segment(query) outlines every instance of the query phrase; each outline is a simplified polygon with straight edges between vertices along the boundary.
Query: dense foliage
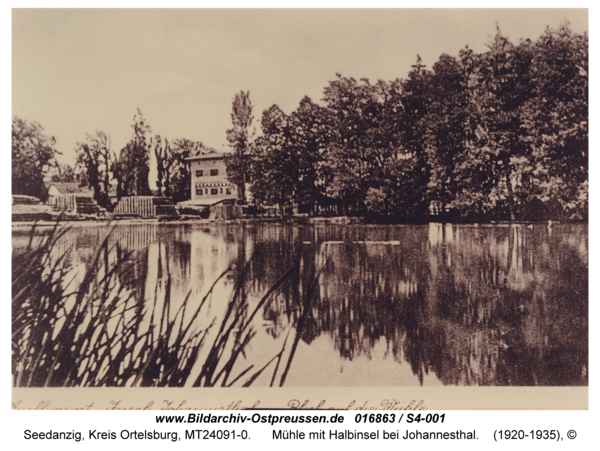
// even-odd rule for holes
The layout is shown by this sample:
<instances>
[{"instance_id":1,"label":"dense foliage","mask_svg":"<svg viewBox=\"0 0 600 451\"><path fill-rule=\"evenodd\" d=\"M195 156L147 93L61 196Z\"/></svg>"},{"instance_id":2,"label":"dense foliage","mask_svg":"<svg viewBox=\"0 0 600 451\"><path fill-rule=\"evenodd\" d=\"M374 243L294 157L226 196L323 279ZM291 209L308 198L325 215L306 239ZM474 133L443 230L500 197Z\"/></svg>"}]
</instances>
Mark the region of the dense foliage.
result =
<instances>
[{"instance_id":1,"label":"dense foliage","mask_svg":"<svg viewBox=\"0 0 600 451\"><path fill-rule=\"evenodd\" d=\"M12 194L33 196L43 201L47 200L48 190L44 183L44 177L50 167L56 165L55 156L58 152L54 147L56 143L55 137L45 136L43 127L35 122L31 123L15 116L12 123Z\"/></svg>"},{"instance_id":2,"label":"dense foliage","mask_svg":"<svg viewBox=\"0 0 600 451\"><path fill-rule=\"evenodd\" d=\"M231 115L233 128L227 130L227 139L232 150L227 160L227 164L229 171L231 182L237 186L238 190L238 197L240 202L246 203L246 185L251 179L251 137L249 129L253 119L252 112L253 108L249 96L249 91L245 92L242 91L235 95L233 102L233 110Z\"/></svg>"},{"instance_id":3,"label":"dense foliage","mask_svg":"<svg viewBox=\"0 0 600 451\"><path fill-rule=\"evenodd\" d=\"M86 134L86 141L77 144L77 165L82 174L83 182L93 190L94 194L94 198L99 205L105 208L109 206L110 202L110 192L113 175L112 171L117 162L117 158L111 148L111 139L107 134L101 131L97 131L95 135Z\"/></svg>"},{"instance_id":4,"label":"dense foliage","mask_svg":"<svg viewBox=\"0 0 600 451\"><path fill-rule=\"evenodd\" d=\"M557 30L549 29L535 42L526 40L514 45L498 31L485 53L477 54L468 48L461 50L457 58L444 53L429 71L419 58L406 79L372 84L366 79L357 80L339 75L324 88L323 108L305 97L296 111L287 116L276 104L264 111L261 121L262 134L249 144L247 132L250 122L235 125L242 105L250 105L247 92L237 95L234 101L234 128L227 134L237 156L245 155L243 172L235 165L229 166L233 176L251 184L255 202L265 205L278 205L282 214L289 214L295 206L308 212L364 215L416 221L432 213L463 220L586 218L588 206L588 41L587 34L575 35L566 23ZM250 118L251 106L245 110L244 120Z\"/></svg>"},{"instance_id":5,"label":"dense foliage","mask_svg":"<svg viewBox=\"0 0 600 451\"><path fill-rule=\"evenodd\" d=\"M86 134L86 141L77 144L77 169L81 176L82 183L93 189L95 200L102 206L110 208L112 202L110 194L111 188L115 188L117 199L127 196L143 196L152 195L171 197L175 203L190 200L190 180L189 165L186 159L196 155L215 152L214 149L206 147L203 143L182 138L170 140L159 135L151 136L151 128L138 108L132 127L134 131L131 139L118 155L112 150L110 136L100 130L94 135ZM155 191L150 188L150 159L152 154L155 158L157 173Z\"/></svg>"},{"instance_id":6,"label":"dense foliage","mask_svg":"<svg viewBox=\"0 0 600 451\"><path fill-rule=\"evenodd\" d=\"M148 177L149 173L149 163L151 147L150 138L151 128L145 120L139 108L134 118L134 123L132 127L134 131L131 139L123 149L121 149L119 160L120 168L118 181L121 189L118 189L122 196L147 196L152 194L150 189Z\"/></svg>"},{"instance_id":7,"label":"dense foliage","mask_svg":"<svg viewBox=\"0 0 600 451\"><path fill-rule=\"evenodd\" d=\"M227 159L229 181L237 185L240 203L250 200L258 206L276 206L283 216L294 212L355 215L393 221L422 221L439 214L442 219L474 221L564 218L587 219L588 208L588 34L575 34L567 23L556 30L548 28L536 42L511 43L499 30L488 44L488 51L478 54L467 47L454 56L443 54L430 70L418 59L406 79L372 83L365 79L357 80L339 75L324 88L323 106L304 96L297 109L288 115L275 104L263 112L257 137L252 127L253 109L249 91L241 91L233 97L232 126L226 133L231 151ZM190 199L190 175L186 158L215 151L188 139L168 140L158 135L151 137L151 129L139 109L134 117L132 140L117 154L110 148L110 137L101 131L77 144L78 168L82 181L92 188L97 202L106 207L110 202L109 189L114 186L118 198L125 196L165 195L177 202ZM12 149L13 193L46 198L44 175L54 162L54 138L45 136L41 125L13 118ZM152 191L149 180L151 155L155 158L157 169L156 190Z\"/></svg>"}]
</instances>

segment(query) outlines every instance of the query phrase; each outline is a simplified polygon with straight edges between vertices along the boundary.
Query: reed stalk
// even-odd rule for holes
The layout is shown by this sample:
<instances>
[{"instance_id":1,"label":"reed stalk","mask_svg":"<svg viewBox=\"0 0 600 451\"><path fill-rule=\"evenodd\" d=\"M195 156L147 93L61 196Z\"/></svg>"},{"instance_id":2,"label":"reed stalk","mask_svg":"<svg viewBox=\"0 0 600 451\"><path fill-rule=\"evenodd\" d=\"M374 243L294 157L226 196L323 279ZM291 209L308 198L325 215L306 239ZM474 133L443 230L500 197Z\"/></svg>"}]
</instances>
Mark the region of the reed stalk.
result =
<instances>
[{"instance_id":1,"label":"reed stalk","mask_svg":"<svg viewBox=\"0 0 600 451\"><path fill-rule=\"evenodd\" d=\"M164 289L158 290L158 281L151 299L135 294L141 282L135 279L131 254L121 252L117 243L109 247L110 232L97 248L83 275L67 261L68 252L56 252L58 241L69 231L68 227L59 227L58 223L43 236L38 238L34 224L26 252L13 256L12 281L12 374L14 387L148 387L181 387L191 382L190 375L200 366L200 374L193 379L193 386L231 386L247 376L244 386L249 386L277 359L274 377L285 348L257 371L252 364L235 375L234 368L256 333L253 327L253 319L273 298L297 268L289 269L251 310L246 294L247 261L237 279L223 316L203 324L198 320L209 304L215 287L232 268L223 272L199 301L194 302L190 291L179 307L173 310L170 274L162 275ZM198 360L200 354L206 354L206 358L201 364ZM214 336L208 349L207 338Z\"/></svg>"}]
</instances>

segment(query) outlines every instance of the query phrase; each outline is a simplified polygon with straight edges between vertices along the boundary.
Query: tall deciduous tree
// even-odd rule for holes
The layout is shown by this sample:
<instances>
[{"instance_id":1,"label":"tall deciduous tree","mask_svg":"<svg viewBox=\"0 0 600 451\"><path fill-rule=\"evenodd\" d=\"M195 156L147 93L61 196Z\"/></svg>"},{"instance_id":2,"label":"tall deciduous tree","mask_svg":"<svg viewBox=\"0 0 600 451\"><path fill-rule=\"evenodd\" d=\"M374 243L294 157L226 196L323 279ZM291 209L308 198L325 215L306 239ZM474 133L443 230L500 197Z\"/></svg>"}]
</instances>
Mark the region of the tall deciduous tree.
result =
<instances>
[{"instance_id":1,"label":"tall deciduous tree","mask_svg":"<svg viewBox=\"0 0 600 451\"><path fill-rule=\"evenodd\" d=\"M12 122L12 190L13 194L29 195L45 201L48 195L47 189L44 183L44 177L50 166L56 165L55 156L60 153L54 148L56 141L55 137L45 135L43 127L37 122L30 123L15 116Z\"/></svg>"},{"instance_id":2,"label":"tall deciduous tree","mask_svg":"<svg viewBox=\"0 0 600 451\"><path fill-rule=\"evenodd\" d=\"M588 36L574 34L566 23L557 30L548 29L536 42L522 41L516 46L498 30L484 53L478 54L466 47L455 57L443 54L429 71L419 58L405 80L371 82L338 76L324 90L325 109L304 98L297 110L287 117L276 105L264 112L262 119L262 135L252 147L248 134L253 112L247 92L236 95L232 116L234 127L228 131L228 140L234 152L229 161L231 180L242 189L251 181L261 202L285 205L308 203L337 204L347 213L391 216L405 220L419 220L434 205L436 210L457 212L464 220L517 219L539 219L551 217L586 218L588 194Z\"/></svg>"},{"instance_id":3,"label":"tall deciduous tree","mask_svg":"<svg viewBox=\"0 0 600 451\"><path fill-rule=\"evenodd\" d=\"M261 122L262 134L254 143L254 170L256 174L253 185L254 200L258 203L278 205L282 214L289 212L296 195L298 176L298 161L290 137L289 118L276 104L263 112Z\"/></svg>"},{"instance_id":4,"label":"tall deciduous tree","mask_svg":"<svg viewBox=\"0 0 600 451\"><path fill-rule=\"evenodd\" d=\"M315 213L318 203L325 204L329 201L326 194L326 189L331 180L331 173L326 161L328 151L334 139L334 133L333 128L334 118L330 111L313 102L309 97L305 96L300 103L298 107L288 118L289 124L290 144L293 148L293 152L297 154L296 191L295 201L302 205L308 205L312 213Z\"/></svg>"},{"instance_id":5,"label":"tall deciduous tree","mask_svg":"<svg viewBox=\"0 0 600 451\"><path fill-rule=\"evenodd\" d=\"M430 198L436 199L444 205L450 204L456 192L456 180L454 172L455 164L458 156L461 152L465 142L466 108L466 100L465 96L466 82L460 67L455 58L445 54L434 64L429 87L431 102L424 120L424 138L426 149L429 174L428 193Z\"/></svg>"},{"instance_id":6,"label":"tall deciduous tree","mask_svg":"<svg viewBox=\"0 0 600 451\"><path fill-rule=\"evenodd\" d=\"M588 102L588 36L573 34L567 22L557 30L549 29L535 42L531 70L531 90L533 95L521 111L527 143L531 147L530 171L527 175L528 188L538 202L546 205L550 215L564 214L569 217L585 218L587 214L588 196L588 141L589 137Z\"/></svg>"},{"instance_id":7,"label":"tall deciduous tree","mask_svg":"<svg viewBox=\"0 0 600 451\"><path fill-rule=\"evenodd\" d=\"M346 212L353 210L360 214L389 214L394 204L398 204L399 197L397 191L406 181L408 166L405 160L413 158L418 154L402 143L405 114L401 94L401 85L399 81L389 82L379 81L373 85L366 79L357 81L352 78L346 78L338 75L338 79L330 83L325 89L325 102L335 118L336 135L330 147L328 160L334 174L328 188L329 194L339 198Z\"/></svg>"},{"instance_id":8,"label":"tall deciduous tree","mask_svg":"<svg viewBox=\"0 0 600 451\"><path fill-rule=\"evenodd\" d=\"M113 177L114 153L111 148L111 141L110 136L101 131L97 131L95 135L86 134L86 141L77 144L77 164L84 176L84 182L94 191L94 198L99 205L106 208L110 203L110 190Z\"/></svg>"},{"instance_id":9,"label":"tall deciduous tree","mask_svg":"<svg viewBox=\"0 0 600 451\"><path fill-rule=\"evenodd\" d=\"M239 202L246 203L246 184L251 183L251 173L252 169L251 162L251 140L250 129L253 119L252 111L253 109L249 95L249 91L245 92L242 91L234 96L231 116L232 120L232 128L227 130L227 139L233 152L226 160L228 175L229 180L238 187Z\"/></svg>"},{"instance_id":10,"label":"tall deciduous tree","mask_svg":"<svg viewBox=\"0 0 600 451\"><path fill-rule=\"evenodd\" d=\"M257 138L253 147L253 188L254 198L258 203L278 205L282 214L289 214L295 206L315 211L316 202L326 203L325 191L329 181L325 161L326 155L333 136L331 127L332 117L328 110L314 103L306 96L300 103L298 109L288 116L276 105L264 111L261 120L262 135Z\"/></svg>"},{"instance_id":11,"label":"tall deciduous tree","mask_svg":"<svg viewBox=\"0 0 600 451\"><path fill-rule=\"evenodd\" d=\"M149 136L151 133L151 128L146 121L138 107L137 113L134 117L133 130L133 135L130 141L120 152L118 173L120 174L122 187L122 194L126 196L148 196L152 194L149 185L149 159L151 148Z\"/></svg>"},{"instance_id":12,"label":"tall deciduous tree","mask_svg":"<svg viewBox=\"0 0 600 451\"><path fill-rule=\"evenodd\" d=\"M337 137L329 155L330 164L334 171L334 176L329 189L331 194L339 198L345 210L363 211L365 197L369 187L369 170L372 161L369 154L369 147L367 142L369 130L377 119L376 111L377 107L373 89L368 80L364 79L359 82L352 78L346 78L337 73L337 80L331 81L324 91L324 100L327 106L333 113L336 119Z\"/></svg>"},{"instance_id":13,"label":"tall deciduous tree","mask_svg":"<svg viewBox=\"0 0 600 451\"><path fill-rule=\"evenodd\" d=\"M370 164L369 169L368 189L365 200L366 214L376 216L392 216L398 218L407 218L418 219L423 213L424 182L422 172L418 164L423 162L423 156L412 149L403 142L406 130L406 113L403 102L402 84L399 79L388 83L380 80L372 87L374 119L368 129L364 141L367 147L367 153Z\"/></svg>"},{"instance_id":14,"label":"tall deciduous tree","mask_svg":"<svg viewBox=\"0 0 600 451\"><path fill-rule=\"evenodd\" d=\"M543 36L534 43L528 40L514 46L499 31L489 45L490 52L479 55L467 50L461 51L460 62L468 84L465 106L456 110L466 113L463 130L464 147L455 162L453 172L452 206L468 217L519 219L553 217L585 217L587 210L587 123L587 35L574 35L566 25L557 30L547 29ZM441 118L448 121L448 114Z\"/></svg>"},{"instance_id":15,"label":"tall deciduous tree","mask_svg":"<svg viewBox=\"0 0 600 451\"><path fill-rule=\"evenodd\" d=\"M155 156L157 168L157 178L156 180L157 192L159 196L163 195L168 196L170 195L171 183L170 184L171 167L173 163L173 156L168 139L165 138L164 145L161 135L156 135L151 143Z\"/></svg>"}]
</instances>

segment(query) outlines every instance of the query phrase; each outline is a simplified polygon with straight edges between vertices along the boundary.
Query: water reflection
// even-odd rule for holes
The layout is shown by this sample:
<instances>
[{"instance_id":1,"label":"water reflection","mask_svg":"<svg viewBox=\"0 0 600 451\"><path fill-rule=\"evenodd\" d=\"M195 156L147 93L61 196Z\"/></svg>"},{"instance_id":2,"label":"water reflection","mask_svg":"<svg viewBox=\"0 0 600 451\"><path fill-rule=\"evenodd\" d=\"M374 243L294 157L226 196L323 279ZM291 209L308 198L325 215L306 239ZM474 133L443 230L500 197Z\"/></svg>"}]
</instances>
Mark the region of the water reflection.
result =
<instances>
[{"instance_id":1,"label":"water reflection","mask_svg":"<svg viewBox=\"0 0 600 451\"><path fill-rule=\"evenodd\" d=\"M247 225L218 226L145 224L118 227L110 238L115 253L130 253L139 282L135 294L142 300L169 274L172 298L181 302L188 292L199 299L229 266L236 265L213 299L227 298L246 263L244 294L254 304L291 268L297 268L272 301L265 305L255 323L256 333L244 357L259 368L284 349L291 361L287 374L273 382L293 386L454 385L551 386L588 385L588 268L587 225L555 225L551 233L546 226L458 226L434 224L427 226L315 226ZM101 227L76 227L63 238L64 251L75 249L69 256L74 266L89 264L94 248L108 232ZM17 252L27 244L29 237L13 234L13 252ZM253 385L269 385L272 381L271 373L263 375ZM213 305L211 314L219 311L220 305Z\"/></svg>"}]
</instances>

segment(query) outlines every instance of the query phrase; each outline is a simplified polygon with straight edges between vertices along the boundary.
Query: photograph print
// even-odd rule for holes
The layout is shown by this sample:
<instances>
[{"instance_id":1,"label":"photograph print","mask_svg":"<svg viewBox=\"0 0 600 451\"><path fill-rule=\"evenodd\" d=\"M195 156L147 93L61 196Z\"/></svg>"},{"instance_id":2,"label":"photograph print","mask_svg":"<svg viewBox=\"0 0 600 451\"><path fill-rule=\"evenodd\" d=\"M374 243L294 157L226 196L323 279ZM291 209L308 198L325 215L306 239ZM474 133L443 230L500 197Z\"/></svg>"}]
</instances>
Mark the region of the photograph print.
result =
<instances>
[{"instance_id":1,"label":"photograph print","mask_svg":"<svg viewBox=\"0 0 600 451\"><path fill-rule=\"evenodd\" d=\"M584 9L425 10L241 9L14 9L12 15L12 388L180 388L341 389L459 387L588 387L588 11Z\"/></svg>"}]
</instances>

